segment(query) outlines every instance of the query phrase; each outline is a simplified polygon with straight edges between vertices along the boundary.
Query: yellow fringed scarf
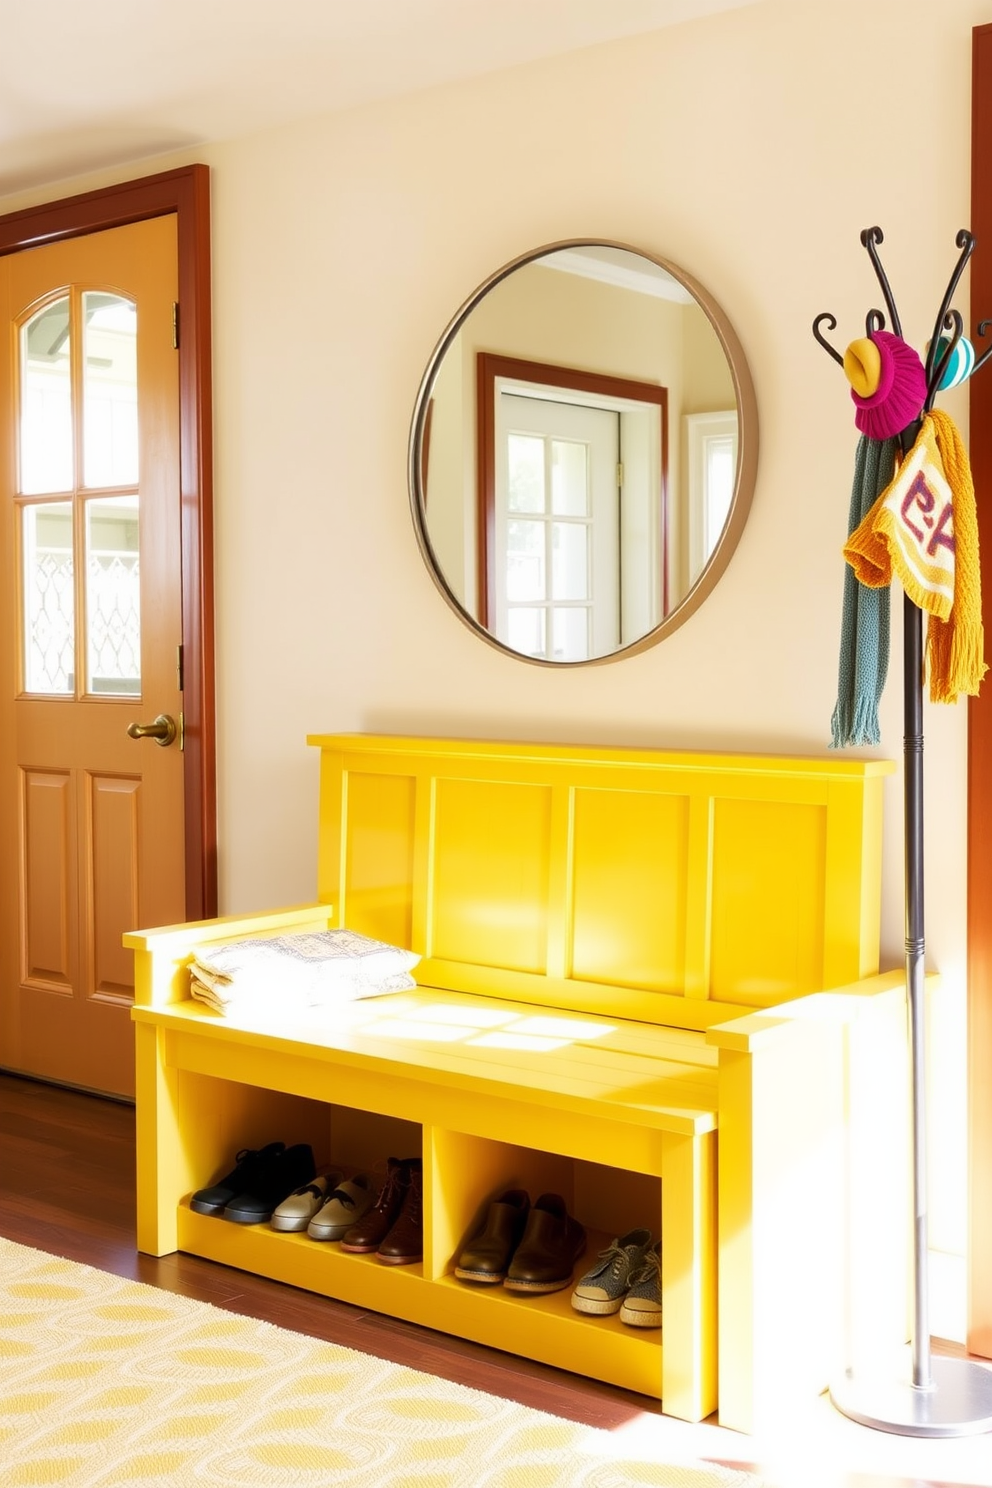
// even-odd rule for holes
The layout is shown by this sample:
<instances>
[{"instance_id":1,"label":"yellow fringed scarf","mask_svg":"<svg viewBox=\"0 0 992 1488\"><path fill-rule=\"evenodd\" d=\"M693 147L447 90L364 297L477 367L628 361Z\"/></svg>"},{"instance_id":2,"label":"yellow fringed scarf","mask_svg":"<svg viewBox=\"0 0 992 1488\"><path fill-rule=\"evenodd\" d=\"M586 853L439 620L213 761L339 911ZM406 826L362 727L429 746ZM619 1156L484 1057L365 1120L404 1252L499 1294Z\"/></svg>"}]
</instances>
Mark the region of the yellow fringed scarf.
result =
<instances>
[{"instance_id":1,"label":"yellow fringed scarf","mask_svg":"<svg viewBox=\"0 0 992 1488\"><path fill-rule=\"evenodd\" d=\"M977 516L974 487L967 455L957 427L948 414L938 409L925 415L917 440L893 479L849 538L843 553L861 583L872 588L887 586L897 576L912 601L928 613L927 652L931 702L955 702L960 693L976 695L985 672Z\"/></svg>"}]
</instances>

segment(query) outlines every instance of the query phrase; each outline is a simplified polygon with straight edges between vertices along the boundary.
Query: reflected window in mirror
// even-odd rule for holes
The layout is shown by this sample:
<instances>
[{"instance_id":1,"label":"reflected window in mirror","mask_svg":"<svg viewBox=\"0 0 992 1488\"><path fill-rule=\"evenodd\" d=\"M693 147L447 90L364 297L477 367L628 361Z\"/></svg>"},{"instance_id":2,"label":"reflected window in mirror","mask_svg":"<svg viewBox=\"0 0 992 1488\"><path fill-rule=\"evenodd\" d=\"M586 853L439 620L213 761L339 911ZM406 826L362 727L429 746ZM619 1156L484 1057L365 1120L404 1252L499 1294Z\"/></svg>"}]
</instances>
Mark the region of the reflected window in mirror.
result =
<instances>
[{"instance_id":1,"label":"reflected window in mirror","mask_svg":"<svg viewBox=\"0 0 992 1488\"><path fill-rule=\"evenodd\" d=\"M733 497L737 455L738 420L734 409L709 413L687 415L685 421L688 480L689 546L689 583L695 583L705 567L708 557L714 550L728 518Z\"/></svg>"},{"instance_id":2,"label":"reflected window in mirror","mask_svg":"<svg viewBox=\"0 0 992 1488\"><path fill-rule=\"evenodd\" d=\"M509 264L472 296L443 335L422 382L414 417L410 455L411 500L420 547L441 592L466 623L500 648L538 663L582 663L642 648L682 622L714 585L743 526L756 464L756 431L751 383L734 332L699 286L664 261L609 243L574 243L542 250ZM699 454L688 432L692 419L718 416L724 424L708 429L703 476L690 468Z\"/></svg>"}]
</instances>

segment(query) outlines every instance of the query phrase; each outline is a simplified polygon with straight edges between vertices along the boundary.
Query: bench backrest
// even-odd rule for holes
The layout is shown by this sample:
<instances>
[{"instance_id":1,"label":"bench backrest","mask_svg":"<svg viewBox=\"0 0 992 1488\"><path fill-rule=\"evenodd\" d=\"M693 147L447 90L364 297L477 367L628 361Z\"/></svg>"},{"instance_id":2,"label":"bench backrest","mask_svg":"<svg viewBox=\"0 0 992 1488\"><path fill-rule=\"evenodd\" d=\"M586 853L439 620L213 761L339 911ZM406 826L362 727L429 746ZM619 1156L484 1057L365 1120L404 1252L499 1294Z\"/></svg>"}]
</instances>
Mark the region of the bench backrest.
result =
<instances>
[{"instance_id":1,"label":"bench backrest","mask_svg":"<svg viewBox=\"0 0 992 1488\"><path fill-rule=\"evenodd\" d=\"M421 953L416 979L425 985L702 1029L739 1013L855 981L878 970L883 783L895 766L887 761L740 756L364 735L311 736L321 753L318 898L334 906L335 922Z\"/></svg>"}]
</instances>

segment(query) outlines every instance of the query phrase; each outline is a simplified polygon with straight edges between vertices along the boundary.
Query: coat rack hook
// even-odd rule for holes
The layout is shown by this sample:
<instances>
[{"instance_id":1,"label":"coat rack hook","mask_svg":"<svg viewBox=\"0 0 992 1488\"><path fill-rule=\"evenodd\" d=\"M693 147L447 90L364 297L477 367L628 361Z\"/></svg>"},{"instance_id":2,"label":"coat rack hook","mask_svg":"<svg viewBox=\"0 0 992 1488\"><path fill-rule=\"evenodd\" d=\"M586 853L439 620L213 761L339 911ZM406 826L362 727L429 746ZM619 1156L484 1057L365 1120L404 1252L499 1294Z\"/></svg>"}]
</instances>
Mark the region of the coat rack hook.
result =
<instances>
[{"instance_id":1,"label":"coat rack hook","mask_svg":"<svg viewBox=\"0 0 992 1488\"><path fill-rule=\"evenodd\" d=\"M843 366L843 357L827 340L820 330L821 323L826 322L830 331L835 330L837 323L836 318L829 312L823 312L815 318L812 327L813 336L819 343L839 365Z\"/></svg>"},{"instance_id":2,"label":"coat rack hook","mask_svg":"<svg viewBox=\"0 0 992 1488\"><path fill-rule=\"evenodd\" d=\"M951 331L950 338L945 337L942 341L939 334L933 339L928 355L927 366L934 364L927 383L927 395L923 410L928 413L932 408L935 397L945 370L964 332L963 316L955 309L951 309L944 315L940 331ZM939 359L936 359L936 350L941 347Z\"/></svg>"},{"instance_id":3,"label":"coat rack hook","mask_svg":"<svg viewBox=\"0 0 992 1488\"><path fill-rule=\"evenodd\" d=\"M879 309L872 309L867 313L866 320L866 335L870 337L875 331L885 330L886 322L884 314Z\"/></svg>"},{"instance_id":4,"label":"coat rack hook","mask_svg":"<svg viewBox=\"0 0 992 1488\"><path fill-rule=\"evenodd\" d=\"M992 346L990 346L977 358L971 374L972 378L992 357ZM976 334L976 338L984 338L988 333L989 328L992 327L992 320L986 319L978 323Z\"/></svg>"},{"instance_id":5,"label":"coat rack hook","mask_svg":"<svg viewBox=\"0 0 992 1488\"><path fill-rule=\"evenodd\" d=\"M878 253L878 245L884 241L884 236L880 227L875 226L861 231L860 240L868 253L883 292L893 333L902 338L901 323L890 286Z\"/></svg>"},{"instance_id":6,"label":"coat rack hook","mask_svg":"<svg viewBox=\"0 0 992 1488\"><path fill-rule=\"evenodd\" d=\"M968 229L960 229L956 237L956 245L960 251L959 258L946 289L936 320L925 367L928 389L930 389L936 357L942 329L948 324L947 317L951 302L964 269L974 249L976 240Z\"/></svg>"}]
</instances>

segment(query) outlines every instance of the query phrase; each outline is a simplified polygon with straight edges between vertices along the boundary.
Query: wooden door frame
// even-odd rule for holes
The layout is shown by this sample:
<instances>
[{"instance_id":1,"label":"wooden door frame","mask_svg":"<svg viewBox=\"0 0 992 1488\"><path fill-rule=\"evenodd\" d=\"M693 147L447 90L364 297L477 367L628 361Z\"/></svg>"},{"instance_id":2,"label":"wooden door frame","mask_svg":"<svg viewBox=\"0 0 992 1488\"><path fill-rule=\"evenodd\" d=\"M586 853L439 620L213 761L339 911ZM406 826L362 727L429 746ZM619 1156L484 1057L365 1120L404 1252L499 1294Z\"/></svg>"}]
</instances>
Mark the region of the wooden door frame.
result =
<instances>
[{"instance_id":1,"label":"wooden door frame","mask_svg":"<svg viewBox=\"0 0 992 1488\"><path fill-rule=\"evenodd\" d=\"M992 1358L992 1072L989 1067L992 1054L992 852L989 845L989 824L992 819L992 678L987 678L980 695L969 700L968 711L967 904L969 1204L968 1245L968 1347L975 1353ZM992 69L992 24L973 29L971 229L977 241L971 268L971 324L974 329L983 318L992 318L992 97L986 83ZM976 488L980 548L987 555L992 555L992 375L987 371L970 381L970 458ZM992 574L987 563L983 596L983 618L987 647L992 636Z\"/></svg>"},{"instance_id":2,"label":"wooden door frame","mask_svg":"<svg viewBox=\"0 0 992 1488\"><path fill-rule=\"evenodd\" d=\"M187 919L212 918L217 912L216 765L214 678L210 245L209 169L198 163L0 216L0 255L168 214L176 214L178 236L181 529L185 747L184 760L186 911Z\"/></svg>"}]
</instances>

